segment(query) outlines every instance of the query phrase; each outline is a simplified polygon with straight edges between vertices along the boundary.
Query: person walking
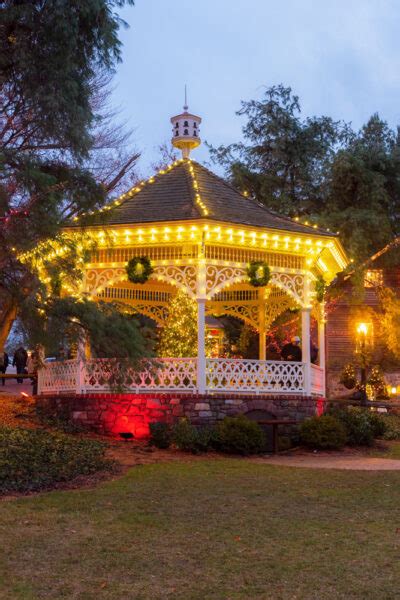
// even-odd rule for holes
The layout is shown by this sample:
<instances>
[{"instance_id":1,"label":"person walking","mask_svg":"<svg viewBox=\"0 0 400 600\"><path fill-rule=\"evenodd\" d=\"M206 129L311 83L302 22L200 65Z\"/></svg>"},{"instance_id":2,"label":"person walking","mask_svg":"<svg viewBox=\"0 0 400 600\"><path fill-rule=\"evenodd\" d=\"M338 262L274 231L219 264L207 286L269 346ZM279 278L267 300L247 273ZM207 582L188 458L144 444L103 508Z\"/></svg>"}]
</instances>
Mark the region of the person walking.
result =
<instances>
[{"instance_id":1,"label":"person walking","mask_svg":"<svg viewBox=\"0 0 400 600\"><path fill-rule=\"evenodd\" d=\"M5 374L8 366L9 364L9 359L8 355L5 351L1 351L3 352L0 352L0 373ZM4 387L5 383L5 378L2 378L2 384Z\"/></svg>"},{"instance_id":2,"label":"person walking","mask_svg":"<svg viewBox=\"0 0 400 600\"><path fill-rule=\"evenodd\" d=\"M26 367L28 358L28 354L26 350L21 346L14 352L13 362L13 366L15 366L18 374L24 374ZM17 378L17 383L22 384L23 382L23 378Z\"/></svg>"}]
</instances>

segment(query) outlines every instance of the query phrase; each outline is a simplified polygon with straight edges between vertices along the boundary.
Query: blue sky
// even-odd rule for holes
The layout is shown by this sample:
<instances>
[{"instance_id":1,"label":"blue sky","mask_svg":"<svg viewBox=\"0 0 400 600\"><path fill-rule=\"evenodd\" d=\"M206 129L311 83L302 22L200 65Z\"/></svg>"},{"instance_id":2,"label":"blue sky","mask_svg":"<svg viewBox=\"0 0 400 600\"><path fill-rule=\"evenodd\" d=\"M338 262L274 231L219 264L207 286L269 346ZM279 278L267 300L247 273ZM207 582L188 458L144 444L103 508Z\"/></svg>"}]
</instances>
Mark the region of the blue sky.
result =
<instances>
[{"instance_id":1,"label":"blue sky","mask_svg":"<svg viewBox=\"0 0 400 600\"><path fill-rule=\"evenodd\" d=\"M324 114L352 122L355 128L363 124L373 112L377 112L394 126L400 123L400 0L136 0L136 6L123 9L121 15L130 25L129 29L120 30L123 43L123 62L118 66L115 81L114 101L131 127L135 129L136 145L142 153L140 168L143 175L149 174L150 163L157 158L157 146L171 138L169 118L182 110L184 84L188 83L189 109L203 117L201 137L214 145L225 144L238 140L241 135L241 119L235 115L241 100L261 96L264 87L281 83L291 86L300 97L304 116ZM193 157L203 163L209 158L205 145L193 152Z\"/></svg>"}]
</instances>

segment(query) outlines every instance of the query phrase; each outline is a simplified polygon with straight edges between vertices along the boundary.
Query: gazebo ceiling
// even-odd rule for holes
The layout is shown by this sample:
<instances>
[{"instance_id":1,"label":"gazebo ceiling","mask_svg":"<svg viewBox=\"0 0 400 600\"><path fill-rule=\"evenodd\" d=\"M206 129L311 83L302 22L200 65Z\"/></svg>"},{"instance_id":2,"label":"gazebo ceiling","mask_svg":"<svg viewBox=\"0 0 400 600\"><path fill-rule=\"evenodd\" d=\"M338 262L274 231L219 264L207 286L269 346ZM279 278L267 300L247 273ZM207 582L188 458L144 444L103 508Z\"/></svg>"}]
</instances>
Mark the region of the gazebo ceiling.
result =
<instances>
[{"instance_id":1,"label":"gazebo ceiling","mask_svg":"<svg viewBox=\"0 0 400 600\"><path fill-rule=\"evenodd\" d=\"M105 220L99 218L93 221L93 225L115 226L161 222L191 221L199 219L214 220L220 222L228 222L245 226L260 227L299 234L335 237L331 232L298 223L291 219L276 214L252 198L246 197L222 179L198 163L189 159L182 159L148 180L136 186L120 197Z\"/></svg>"}]
</instances>

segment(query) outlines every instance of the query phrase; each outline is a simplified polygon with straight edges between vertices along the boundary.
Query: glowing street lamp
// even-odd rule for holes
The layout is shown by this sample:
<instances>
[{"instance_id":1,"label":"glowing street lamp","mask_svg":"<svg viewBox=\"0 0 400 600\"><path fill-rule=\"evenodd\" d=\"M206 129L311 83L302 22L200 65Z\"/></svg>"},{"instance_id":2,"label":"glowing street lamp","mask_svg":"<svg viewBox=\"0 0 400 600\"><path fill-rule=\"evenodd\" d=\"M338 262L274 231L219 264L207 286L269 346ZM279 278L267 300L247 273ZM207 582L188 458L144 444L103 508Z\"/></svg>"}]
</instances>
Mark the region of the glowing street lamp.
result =
<instances>
[{"instance_id":1,"label":"glowing street lamp","mask_svg":"<svg viewBox=\"0 0 400 600\"><path fill-rule=\"evenodd\" d=\"M359 322L356 327L357 335L357 352L360 356L361 373L361 404L365 406L367 405L367 395L366 391L367 377L368 350L371 343L371 339L372 323L363 322Z\"/></svg>"}]
</instances>

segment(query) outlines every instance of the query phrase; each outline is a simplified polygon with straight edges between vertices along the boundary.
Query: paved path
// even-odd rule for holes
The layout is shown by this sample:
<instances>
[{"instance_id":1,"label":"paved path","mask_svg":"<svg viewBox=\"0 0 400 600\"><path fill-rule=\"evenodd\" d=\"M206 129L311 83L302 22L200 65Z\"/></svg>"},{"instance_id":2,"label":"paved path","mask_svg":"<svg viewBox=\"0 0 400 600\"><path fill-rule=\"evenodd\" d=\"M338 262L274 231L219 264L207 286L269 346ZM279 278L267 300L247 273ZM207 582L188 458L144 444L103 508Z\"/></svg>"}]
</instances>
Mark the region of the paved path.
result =
<instances>
[{"instance_id":1,"label":"paved path","mask_svg":"<svg viewBox=\"0 0 400 600\"><path fill-rule=\"evenodd\" d=\"M362 470L373 471L400 470L400 460L380 458L356 456L347 456L331 454L306 454L302 455L289 455L273 456L255 460L264 462L268 464L283 466L322 469Z\"/></svg>"}]
</instances>

